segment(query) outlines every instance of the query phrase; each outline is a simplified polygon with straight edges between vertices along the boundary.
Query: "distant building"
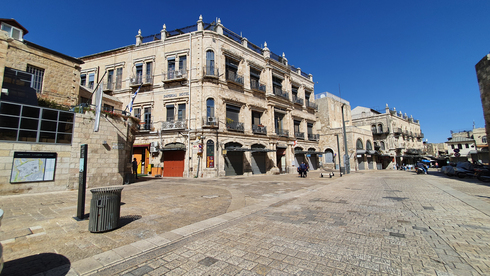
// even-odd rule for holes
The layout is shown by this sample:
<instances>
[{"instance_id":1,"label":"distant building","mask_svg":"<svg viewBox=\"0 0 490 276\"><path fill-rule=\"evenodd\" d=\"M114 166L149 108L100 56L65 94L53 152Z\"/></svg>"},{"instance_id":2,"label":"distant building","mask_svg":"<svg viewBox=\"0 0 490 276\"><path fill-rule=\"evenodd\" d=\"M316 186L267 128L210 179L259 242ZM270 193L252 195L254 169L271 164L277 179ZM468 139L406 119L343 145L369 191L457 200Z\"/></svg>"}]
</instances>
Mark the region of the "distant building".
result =
<instances>
[{"instance_id":1,"label":"distant building","mask_svg":"<svg viewBox=\"0 0 490 276\"><path fill-rule=\"evenodd\" d=\"M372 133L374 142L374 149L378 152L377 159L377 163L381 163L383 168L392 167L395 161L397 165L408 164L414 164L419 159L423 158L425 154L423 140L424 135L421 130L419 121L410 116L410 117L400 111L397 112L395 108L390 109L387 104L384 112L377 111L369 108L358 106L352 110L352 124L355 126L370 129Z\"/></svg>"},{"instance_id":2,"label":"distant building","mask_svg":"<svg viewBox=\"0 0 490 276\"><path fill-rule=\"evenodd\" d=\"M447 142L449 158L451 162L461 162L465 161L476 162L487 164L489 163L489 156L488 143L486 133L484 128L475 128L471 130L455 132L451 132L452 137L448 138Z\"/></svg>"}]
</instances>

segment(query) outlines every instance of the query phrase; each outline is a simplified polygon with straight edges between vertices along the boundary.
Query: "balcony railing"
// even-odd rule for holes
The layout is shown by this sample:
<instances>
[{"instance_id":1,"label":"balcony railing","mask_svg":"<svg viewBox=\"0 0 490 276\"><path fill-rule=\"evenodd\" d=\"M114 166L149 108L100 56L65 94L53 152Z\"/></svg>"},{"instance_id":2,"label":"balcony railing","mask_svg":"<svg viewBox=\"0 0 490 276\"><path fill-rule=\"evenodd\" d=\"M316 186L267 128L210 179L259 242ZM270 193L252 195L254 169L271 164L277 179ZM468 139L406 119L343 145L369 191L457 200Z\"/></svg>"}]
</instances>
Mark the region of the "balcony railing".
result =
<instances>
[{"instance_id":1,"label":"balcony railing","mask_svg":"<svg viewBox=\"0 0 490 276\"><path fill-rule=\"evenodd\" d=\"M152 84L153 82L153 76L149 75L144 76L142 75L138 75L132 78L131 79L131 86L136 86Z\"/></svg>"},{"instance_id":2,"label":"balcony railing","mask_svg":"<svg viewBox=\"0 0 490 276\"><path fill-rule=\"evenodd\" d=\"M187 79L187 70L183 69L178 69L180 70L171 70L165 73L163 82L181 81Z\"/></svg>"},{"instance_id":3,"label":"balcony railing","mask_svg":"<svg viewBox=\"0 0 490 276\"><path fill-rule=\"evenodd\" d=\"M254 90L264 92L266 92L266 87L265 85L260 83L256 80L255 79L251 79L250 82L251 89Z\"/></svg>"},{"instance_id":4,"label":"balcony railing","mask_svg":"<svg viewBox=\"0 0 490 276\"><path fill-rule=\"evenodd\" d=\"M289 94L287 92L283 91L282 90L282 89L278 87L274 87L273 92L273 94L284 98L289 99Z\"/></svg>"},{"instance_id":5,"label":"balcony railing","mask_svg":"<svg viewBox=\"0 0 490 276\"><path fill-rule=\"evenodd\" d=\"M112 82L109 82L105 83L105 84L103 88L103 91L113 91L114 87L114 83Z\"/></svg>"},{"instance_id":6,"label":"balcony railing","mask_svg":"<svg viewBox=\"0 0 490 276\"><path fill-rule=\"evenodd\" d=\"M306 100L305 103L306 103L306 107L311 108L317 110L318 110L318 105L316 103L312 102L311 102L308 100Z\"/></svg>"},{"instance_id":7,"label":"balcony railing","mask_svg":"<svg viewBox=\"0 0 490 276\"><path fill-rule=\"evenodd\" d=\"M402 134L403 133L401 128L394 128L394 133L397 134Z\"/></svg>"},{"instance_id":8,"label":"balcony railing","mask_svg":"<svg viewBox=\"0 0 490 276\"><path fill-rule=\"evenodd\" d=\"M318 141L319 139L319 134L308 134L308 140L311 141Z\"/></svg>"},{"instance_id":9,"label":"balcony railing","mask_svg":"<svg viewBox=\"0 0 490 276\"><path fill-rule=\"evenodd\" d=\"M206 127L217 127L219 126L219 122L217 117L209 117L205 116L207 117L203 117L203 126Z\"/></svg>"},{"instance_id":10,"label":"balcony railing","mask_svg":"<svg viewBox=\"0 0 490 276\"><path fill-rule=\"evenodd\" d=\"M138 126L137 124L137 129L140 131L149 131L153 129L153 122L151 121L143 122L142 120Z\"/></svg>"},{"instance_id":11,"label":"balcony railing","mask_svg":"<svg viewBox=\"0 0 490 276\"><path fill-rule=\"evenodd\" d=\"M293 103L297 104L302 105L304 104L304 100L295 95L292 96Z\"/></svg>"},{"instance_id":12,"label":"balcony railing","mask_svg":"<svg viewBox=\"0 0 490 276\"><path fill-rule=\"evenodd\" d=\"M258 125L252 125L252 130L254 134L265 134L263 135L267 134L267 130L266 126Z\"/></svg>"},{"instance_id":13,"label":"balcony railing","mask_svg":"<svg viewBox=\"0 0 490 276\"><path fill-rule=\"evenodd\" d=\"M169 130L182 129L186 129L187 125L187 121L185 120L177 120L173 121L168 121L162 122L162 130Z\"/></svg>"},{"instance_id":14,"label":"balcony railing","mask_svg":"<svg viewBox=\"0 0 490 276\"><path fill-rule=\"evenodd\" d=\"M289 137L289 131L287 130L280 129L276 129L276 133L278 136L285 137Z\"/></svg>"},{"instance_id":15,"label":"balcony railing","mask_svg":"<svg viewBox=\"0 0 490 276\"><path fill-rule=\"evenodd\" d=\"M303 141L305 136L304 134L306 133L302 132L294 132L295 138L299 139L303 139Z\"/></svg>"},{"instance_id":16,"label":"balcony railing","mask_svg":"<svg viewBox=\"0 0 490 276\"><path fill-rule=\"evenodd\" d=\"M373 129L372 132L373 135L378 135L389 134L389 129L384 130L386 129L381 130Z\"/></svg>"},{"instance_id":17,"label":"balcony railing","mask_svg":"<svg viewBox=\"0 0 490 276\"><path fill-rule=\"evenodd\" d=\"M226 73L226 80L229 81L233 82L234 83L243 86L244 83L243 76L242 76L238 74L234 71L230 70L227 70Z\"/></svg>"},{"instance_id":18,"label":"balcony railing","mask_svg":"<svg viewBox=\"0 0 490 276\"><path fill-rule=\"evenodd\" d=\"M204 69L204 76L207 77L213 77L218 78L219 76L219 69L214 66L205 66Z\"/></svg>"},{"instance_id":19,"label":"balcony railing","mask_svg":"<svg viewBox=\"0 0 490 276\"><path fill-rule=\"evenodd\" d=\"M227 122L226 125L227 129L230 130L244 132L244 124L239 122Z\"/></svg>"}]
</instances>

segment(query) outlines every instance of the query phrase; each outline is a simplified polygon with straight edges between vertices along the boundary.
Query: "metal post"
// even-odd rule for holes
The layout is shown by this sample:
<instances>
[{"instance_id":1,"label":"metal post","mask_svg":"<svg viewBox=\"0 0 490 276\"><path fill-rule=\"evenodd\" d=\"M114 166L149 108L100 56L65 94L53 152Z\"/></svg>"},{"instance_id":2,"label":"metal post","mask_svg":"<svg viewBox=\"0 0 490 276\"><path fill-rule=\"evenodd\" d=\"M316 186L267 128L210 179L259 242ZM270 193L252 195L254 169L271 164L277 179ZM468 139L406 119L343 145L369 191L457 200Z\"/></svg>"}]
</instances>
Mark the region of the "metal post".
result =
<instances>
[{"instance_id":1,"label":"metal post","mask_svg":"<svg viewBox=\"0 0 490 276\"><path fill-rule=\"evenodd\" d=\"M87 161L88 145L86 144L82 144L80 148L80 157L79 180L78 203L77 211L77 215L76 219L79 220L83 220L85 215L85 211L86 185L86 175Z\"/></svg>"},{"instance_id":2,"label":"metal post","mask_svg":"<svg viewBox=\"0 0 490 276\"><path fill-rule=\"evenodd\" d=\"M344 157L345 167L345 174L349 174L350 172L350 162L349 158L347 141L346 134L346 129L344 115L344 104L342 104L342 115L343 131L344 141L345 153Z\"/></svg>"},{"instance_id":3,"label":"metal post","mask_svg":"<svg viewBox=\"0 0 490 276\"><path fill-rule=\"evenodd\" d=\"M340 135L336 134L337 141L338 151L339 169L339 173L342 174L341 165L341 156L340 151L339 136Z\"/></svg>"}]
</instances>

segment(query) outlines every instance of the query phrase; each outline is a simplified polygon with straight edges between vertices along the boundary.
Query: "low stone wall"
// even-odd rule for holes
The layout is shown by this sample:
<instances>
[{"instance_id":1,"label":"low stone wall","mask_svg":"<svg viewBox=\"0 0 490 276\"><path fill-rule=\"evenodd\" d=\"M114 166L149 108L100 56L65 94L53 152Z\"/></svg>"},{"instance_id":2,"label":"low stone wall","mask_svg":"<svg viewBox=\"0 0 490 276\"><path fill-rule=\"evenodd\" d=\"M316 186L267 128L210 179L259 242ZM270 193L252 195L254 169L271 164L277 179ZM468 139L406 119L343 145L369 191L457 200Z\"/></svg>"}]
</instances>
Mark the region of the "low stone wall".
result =
<instances>
[{"instance_id":1,"label":"low stone wall","mask_svg":"<svg viewBox=\"0 0 490 276\"><path fill-rule=\"evenodd\" d=\"M84 114L76 114L72 145L53 144L0 142L0 195L23 193L34 193L78 189L80 160L80 146L88 143L87 188L104 186L119 185L124 183L126 174L130 173L131 150L134 139L134 134L131 128L131 122L118 117L101 116L99 131L94 133L95 116L91 111ZM57 158L54 181L34 182L27 182L14 184L10 183L14 152L30 152L57 153Z\"/></svg>"}]
</instances>

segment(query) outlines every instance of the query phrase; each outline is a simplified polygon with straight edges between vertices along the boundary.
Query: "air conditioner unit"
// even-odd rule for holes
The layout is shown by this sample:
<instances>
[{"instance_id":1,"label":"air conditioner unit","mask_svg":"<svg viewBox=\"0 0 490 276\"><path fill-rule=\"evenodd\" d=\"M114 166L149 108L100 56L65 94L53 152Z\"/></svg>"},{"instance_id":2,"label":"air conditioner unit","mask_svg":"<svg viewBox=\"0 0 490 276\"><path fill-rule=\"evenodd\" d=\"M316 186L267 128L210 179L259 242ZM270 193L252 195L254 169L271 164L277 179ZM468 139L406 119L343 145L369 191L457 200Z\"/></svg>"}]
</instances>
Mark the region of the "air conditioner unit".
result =
<instances>
[{"instance_id":1,"label":"air conditioner unit","mask_svg":"<svg viewBox=\"0 0 490 276\"><path fill-rule=\"evenodd\" d=\"M155 147L150 147L150 152L153 153L158 152L157 148Z\"/></svg>"},{"instance_id":2,"label":"air conditioner unit","mask_svg":"<svg viewBox=\"0 0 490 276\"><path fill-rule=\"evenodd\" d=\"M216 123L217 122L217 118L215 117L208 117L207 120L208 123Z\"/></svg>"},{"instance_id":3,"label":"air conditioner unit","mask_svg":"<svg viewBox=\"0 0 490 276\"><path fill-rule=\"evenodd\" d=\"M156 148L160 147L159 146L159 142L157 141L155 142L151 142L150 146Z\"/></svg>"},{"instance_id":4,"label":"air conditioner unit","mask_svg":"<svg viewBox=\"0 0 490 276\"><path fill-rule=\"evenodd\" d=\"M176 72L176 78L181 78L182 77L182 73L180 72Z\"/></svg>"}]
</instances>

